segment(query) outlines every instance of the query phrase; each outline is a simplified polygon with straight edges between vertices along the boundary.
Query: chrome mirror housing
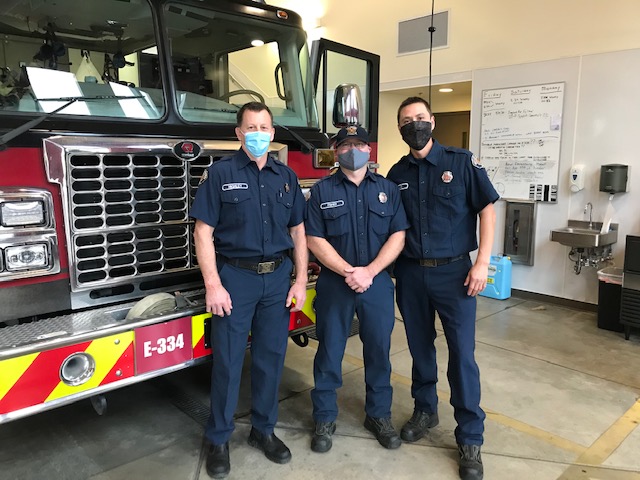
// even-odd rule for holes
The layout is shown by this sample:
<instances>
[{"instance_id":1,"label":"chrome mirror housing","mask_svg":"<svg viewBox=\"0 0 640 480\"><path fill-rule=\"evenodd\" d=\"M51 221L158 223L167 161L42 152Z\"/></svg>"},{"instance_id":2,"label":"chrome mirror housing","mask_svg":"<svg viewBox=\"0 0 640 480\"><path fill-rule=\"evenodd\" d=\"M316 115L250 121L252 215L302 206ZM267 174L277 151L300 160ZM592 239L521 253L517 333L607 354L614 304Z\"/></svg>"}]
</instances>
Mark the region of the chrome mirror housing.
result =
<instances>
[{"instance_id":1,"label":"chrome mirror housing","mask_svg":"<svg viewBox=\"0 0 640 480\"><path fill-rule=\"evenodd\" d=\"M360 125L359 116L362 106L362 97L358 85L354 84L342 84L335 88L334 94L333 117L333 125L338 128L354 125Z\"/></svg>"}]
</instances>

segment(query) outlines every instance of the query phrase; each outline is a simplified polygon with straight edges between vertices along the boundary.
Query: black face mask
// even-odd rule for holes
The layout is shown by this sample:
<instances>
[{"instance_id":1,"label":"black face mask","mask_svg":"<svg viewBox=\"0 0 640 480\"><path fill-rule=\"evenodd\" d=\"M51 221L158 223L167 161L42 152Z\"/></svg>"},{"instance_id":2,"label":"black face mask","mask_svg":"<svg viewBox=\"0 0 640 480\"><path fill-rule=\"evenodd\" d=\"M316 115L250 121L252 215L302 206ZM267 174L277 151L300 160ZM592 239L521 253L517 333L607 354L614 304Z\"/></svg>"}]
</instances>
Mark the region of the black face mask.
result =
<instances>
[{"instance_id":1,"label":"black face mask","mask_svg":"<svg viewBox=\"0 0 640 480\"><path fill-rule=\"evenodd\" d=\"M431 138L432 131L431 122L423 121L415 121L404 125L400 128L400 132L404 141L406 142L411 149L418 151L422 150L428 143Z\"/></svg>"}]
</instances>

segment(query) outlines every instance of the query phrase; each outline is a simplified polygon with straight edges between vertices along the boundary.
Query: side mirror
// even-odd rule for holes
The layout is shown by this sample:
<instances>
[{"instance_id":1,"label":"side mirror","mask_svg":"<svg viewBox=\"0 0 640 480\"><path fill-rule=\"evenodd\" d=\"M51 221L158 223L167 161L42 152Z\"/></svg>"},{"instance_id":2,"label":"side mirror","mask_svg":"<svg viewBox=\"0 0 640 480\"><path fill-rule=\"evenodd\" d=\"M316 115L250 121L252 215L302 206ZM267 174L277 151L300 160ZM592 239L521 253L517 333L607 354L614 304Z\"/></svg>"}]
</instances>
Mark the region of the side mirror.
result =
<instances>
[{"instance_id":1,"label":"side mirror","mask_svg":"<svg viewBox=\"0 0 640 480\"><path fill-rule=\"evenodd\" d=\"M333 125L338 128L345 127L351 125L360 125L359 114L362 108L362 97L358 85L354 84L342 84L335 88L334 94L333 117Z\"/></svg>"}]
</instances>

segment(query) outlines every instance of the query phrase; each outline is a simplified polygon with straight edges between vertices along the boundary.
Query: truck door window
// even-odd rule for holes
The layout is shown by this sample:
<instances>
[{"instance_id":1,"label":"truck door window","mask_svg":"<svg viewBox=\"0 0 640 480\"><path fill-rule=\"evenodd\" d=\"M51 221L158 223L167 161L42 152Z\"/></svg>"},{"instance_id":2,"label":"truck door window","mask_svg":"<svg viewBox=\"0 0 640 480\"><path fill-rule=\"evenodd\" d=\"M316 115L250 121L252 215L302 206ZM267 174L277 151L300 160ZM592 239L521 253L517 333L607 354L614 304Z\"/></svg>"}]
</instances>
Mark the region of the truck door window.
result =
<instances>
[{"instance_id":1,"label":"truck door window","mask_svg":"<svg viewBox=\"0 0 640 480\"><path fill-rule=\"evenodd\" d=\"M367 61L357 58L332 51L327 51L325 56L321 58L320 72L325 68L323 64L326 60L326 68L327 76L325 85L323 75L319 75L317 91L319 93L325 90L327 101L326 108L323 112L322 103L322 95L317 95L317 108L320 113L321 125L324 131L331 134L337 133L338 128L332 125L332 116L334 93L336 86L343 84L357 84L362 95L362 106L363 110L360 114L360 119L364 128L368 130L370 127L368 123L369 115L367 109L370 104L370 95L368 77L368 68ZM379 92L374 92L375 96Z\"/></svg>"}]
</instances>

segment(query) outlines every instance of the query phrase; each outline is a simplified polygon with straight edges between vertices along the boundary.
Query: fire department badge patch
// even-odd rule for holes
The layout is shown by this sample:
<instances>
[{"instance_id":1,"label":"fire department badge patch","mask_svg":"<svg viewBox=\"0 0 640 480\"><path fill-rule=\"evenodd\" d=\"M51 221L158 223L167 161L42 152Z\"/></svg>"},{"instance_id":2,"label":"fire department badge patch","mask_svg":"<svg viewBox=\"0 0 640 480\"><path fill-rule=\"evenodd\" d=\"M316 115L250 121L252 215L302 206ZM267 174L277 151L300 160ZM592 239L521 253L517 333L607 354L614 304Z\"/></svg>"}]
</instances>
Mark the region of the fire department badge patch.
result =
<instances>
[{"instance_id":1,"label":"fire department badge patch","mask_svg":"<svg viewBox=\"0 0 640 480\"><path fill-rule=\"evenodd\" d=\"M207 180L208 176L208 169L205 169L199 181L198 186L199 186L205 182Z\"/></svg>"},{"instance_id":2,"label":"fire department badge patch","mask_svg":"<svg viewBox=\"0 0 640 480\"><path fill-rule=\"evenodd\" d=\"M442 181L445 183L450 183L453 179L453 175L451 171L444 171L441 177Z\"/></svg>"},{"instance_id":3,"label":"fire department badge patch","mask_svg":"<svg viewBox=\"0 0 640 480\"><path fill-rule=\"evenodd\" d=\"M387 196L385 192L380 192L378 196L380 203L386 203L387 201Z\"/></svg>"},{"instance_id":4,"label":"fire department badge patch","mask_svg":"<svg viewBox=\"0 0 640 480\"><path fill-rule=\"evenodd\" d=\"M477 168L483 169L484 168L480 162L480 160L474 153L471 158L471 161L473 165Z\"/></svg>"}]
</instances>

